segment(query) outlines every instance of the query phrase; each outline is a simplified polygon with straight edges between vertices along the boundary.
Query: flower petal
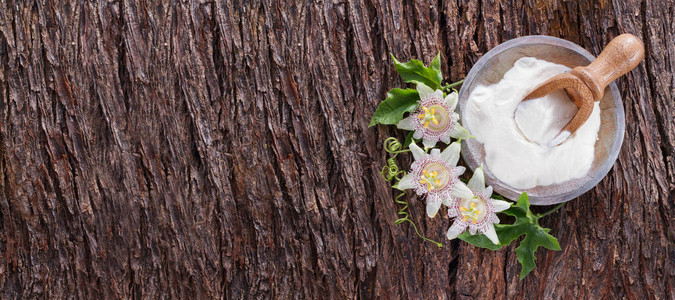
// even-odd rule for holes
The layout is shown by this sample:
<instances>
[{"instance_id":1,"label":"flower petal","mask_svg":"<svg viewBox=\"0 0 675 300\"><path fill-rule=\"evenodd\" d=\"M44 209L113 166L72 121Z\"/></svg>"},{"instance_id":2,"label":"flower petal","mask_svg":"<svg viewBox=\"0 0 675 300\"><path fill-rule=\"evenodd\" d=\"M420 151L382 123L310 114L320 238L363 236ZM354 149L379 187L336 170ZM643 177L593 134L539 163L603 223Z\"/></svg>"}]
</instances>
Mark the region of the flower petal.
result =
<instances>
[{"instance_id":1,"label":"flower petal","mask_svg":"<svg viewBox=\"0 0 675 300\"><path fill-rule=\"evenodd\" d=\"M456 142L454 142L444 149L444 150L441 154L441 158L450 165L452 166L456 166L460 156L461 146L460 148L460 143Z\"/></svg>"},{"instance_id":2,"label":"flower petal","mask_svg":"<svg viewBox=\"0 0 675 300\"><path fill-rule=\"evenodd\" d=\"M490 198L491 197L493 193L493 189L492 186L490 186L486 187L483 191L483 193L486 198Z\"/></svg>"},{"instance_id":3,"label":"flower petal","mask_svg":"<svg viewBox=\"0 0 675 300\"><path fill-rule=\"evenodd\" d=\"M484 173L482 167L482 165L474 170L474 173L469 181L467 185L471 190L476 191L483 192L485 188Z\"/></svg>"},{"instance_id":4,"label":"flower petal","mask_svg":"<svg viewBox=\"0 0 675 300\"><path fill-rule=\"evenodd\" d=\"M433 89L422 83L418 83L416 87L417 90L419 94L421 100L424 100L429 97L433 95L434 91Z\"/></svg>"},{"instance_id":5,"label":"flower petal","mask_svg":"<svg viewBox=\"0 0 675 300\"><path fill-rule=\"evenodd\" d=\"M450 108L450 110L454 111L458 102L458 95L456 92L452 92L445 97L445 100Z\"/></svg>"},{"instance_id":6,"label":"flower petal","mask_svg":"<svg viewBox=\"0 0 675 300\"><path fill-rule=\"evenodd\" d=\"M424 150L423 150L413 142L409 145L409 149L410 149L413 156L416 161L422 159L426 154Z\"/></svg>"},{"instance_id":7,"label":"flower petal","mask_svg":"<svg viewBox=\"0 0 675 300\"><path fill-rule=\"evenodd\" d=\"M435 148L430 151L430 155L433 157L440 157L440 149Z\"/></svg>"},{"instance_id":8,"label":"flower petal","mask_svg":"<svg viewBox=\"0 0 675 300\"><path fill-rule=\"evenodd\" d=\"M486 230L482 233L491 240L494 244L498 245L499 243L499 241L495 230L494 225L490 224L491 225L488 225Z\"/></svg>"},{"instance_id":9,"label":"flower petal","mask_svg":"<svg viewBox=\"0 0 675 300\"><path fill-rule=\"evenodd\" d=\"M421 185L417 185L417 188L415 188L415 191L418 196L421 196L427 193L429 193L428 192L427 188Z\"/></svg>"},{"instance_id":10,"label":"flower petal","mask_svg":"<svg viewBox=\"0 0 675 300\"><path fill-rule=\"evenodd\" d=\"M415 130L415 126L413 122L414 122L414 118L409 116L399 121L396 126L397 126L397 128L410 131Z\"/></svg>"},{"instance_id":11,"label":"flower petal","mask_svg":"<svg viewBox=\"0 0 675 300\"><path fill-rule=\"evenodd\" d=\"M446 144L450 144L451 138L448 133L444 134L440 136L440 141L441 141Z\"/></svg>"},{"instance_id":12,"label":"flower petal","mask_svg":"<svg viewBox=\"0 0 675 300\"><path fill-rule=\"evenodd\" d=\"M427 196L427 203L426 210L427 214L430 218L434 218L441 206L442 202L442 201L437 195L433 195L431 194Z\"/></svg>"},{"instance_id":13,"label":"flower petal","mask_svg":"<svg viewBox=\"0 0 675 300\"><path fill-rule=\"evenodd\" d=\"M450 207L451 206L454 204L453 198L452 197L444 196L443 198L442 196L442 201L443 205Z\"/></svg>"},{"instance_id":14,"label":"flower petal","mask_svg":"<svg viewBox=\"0 0 675 300\"><path fill-rule=\"evenodd\" d=\"M455 218L459 216L458 214L458 210L457 209L453 209L452 206L453 205L455 204L453 199L453 203L449 206L451 206L448 210L448 217L451 219Z\"/></svg>"},{"instance_id":15,"label":"flower petal","mask_svg":"<svg viewBox=\"0 0 675 300\"><path fill-rule=\"evenodd\" d=\"M451 240L455 238L462 233L466 229L467 225L465 222L462 222L458 220L457 219L449 229L446 235L449 240Z\"/></svg>"},{"instance_id":16,"label":"flower petal","mask_svg":"<svg viewBox=\"0 0 675 300\"><path fill-rule=\"evenodd\" d=\"M424 137L423 140L423 144L425 147L426 148L430 148L434 147L437 142L437 140L436 139L432 139L428 137Z\"/></svg>"},{"instance_id":17,"label":"flower petal","mask_svg":"<svg viewBox=\"0 0 675 300\"><path fill-rule=\"evenodd\" d=\"M465 184L461 182L458 182L453 185L451 192L454 197L465 199L469 199L474 197L473 193L471 191Z\"/></svg>"},{"instance_id":18,"label":"flower petal","mask_svg":"<svg viewBox=\"0 0 675 300\"><path fill-rule=\"evenodd\" d=\"M458 123L455 123L454 127L449 133L451 137L458 139L468 139L470 136L469 132Z\"/></svg>"},{"instance_id":19,"label":"flower petal","mask_svg":"<svg viewBox=\"0 0 675 300\"><path fill-rule=\"evenodd\" d=\"M423 133L422 130L415 130L413 136L414 139L420 139L423 137Z\"/></svg>"},{"instance_id":20,"label":"flower petal","mask_svg":"<svg viewBox=\"0 0 675 300\"><path fill-rule=\"evenodd\" d=\"M408 173L403 177L401 179L397 184L395 188L402 190L410 189L414 188L416 183L414 179L414 175L412 173Z\"/></svg>"},{"instance_id":21,"label":"flower petal","mask_svg":"<svg viewBox=\"0 0 675 300\"><path fill-rule=\"evenodd\" d=\"M490 200L494 207L495 211L496 212L500 212L505 210L511 207L511 204L508 202L500 200L494 199L490 199Z\"/></svg>"},{"instance_id":22,"label":"flower petal","mask_svg":"<svg viewBox=\"0 0 675 300\"><path fill-rule=\"evenodd\" d=\"M435 98L440 100L443 99L443 92L441 90L437 89L438 90L435 90L433 95Z\"/></svg>"},{"instance_id":23,"label":"flower petal","mask_svg":"<svg viewBox=\"0 0 675 300\"><path fill-rule=\"evenodd\" d=\"M453 171L455 175L460 176L465 173L466 168L462 166L458 166L453 168Z\"/></svg>"}]
</instances>

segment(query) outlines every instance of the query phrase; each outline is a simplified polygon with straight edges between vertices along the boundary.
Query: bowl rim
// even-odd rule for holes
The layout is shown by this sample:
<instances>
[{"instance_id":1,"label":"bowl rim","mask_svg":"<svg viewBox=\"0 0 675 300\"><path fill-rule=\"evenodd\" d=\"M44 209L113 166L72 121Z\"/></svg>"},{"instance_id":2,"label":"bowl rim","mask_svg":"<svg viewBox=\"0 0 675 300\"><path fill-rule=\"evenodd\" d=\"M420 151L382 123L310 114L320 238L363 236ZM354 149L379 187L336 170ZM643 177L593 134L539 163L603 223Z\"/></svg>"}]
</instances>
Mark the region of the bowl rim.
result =
<instances>
[{"instance_id":1,"label":"bowl rim","mask_svg":"<svg viewBox=\"0 0 675 300\"><path fill-rule=\"evenodd\" d=\"M621 95L615 81L609 85L613 97L615 112L615 129L613 143L605 161L598 167L594 173L586 175L591 178L578 188L567 192L545 196L529 196L530 205L551 205L566 202L576 198L589 191L605 178L617 160L625 136L625 113ZM463 117L466 108L466 104L469 95L463 96L472 85L479 71L494 57L507 50L526 43L535 44L546 44L566 48L583 56L591 62L596 58L590 52L573 42L559 38L545 35L530 35L511 39L496 46L483 55L471 68L458 94L460 119ZM477 168L476 161L466 142L462 146L461 155L468 166L473 171ZM494 190L512 201L517 200L508 196L514 192L506 190L499 185L494 185ZM498 182L502 185L509 186L502 182ZM490 179L486 178L486 183Z\"/></svg>"}]
</instances>

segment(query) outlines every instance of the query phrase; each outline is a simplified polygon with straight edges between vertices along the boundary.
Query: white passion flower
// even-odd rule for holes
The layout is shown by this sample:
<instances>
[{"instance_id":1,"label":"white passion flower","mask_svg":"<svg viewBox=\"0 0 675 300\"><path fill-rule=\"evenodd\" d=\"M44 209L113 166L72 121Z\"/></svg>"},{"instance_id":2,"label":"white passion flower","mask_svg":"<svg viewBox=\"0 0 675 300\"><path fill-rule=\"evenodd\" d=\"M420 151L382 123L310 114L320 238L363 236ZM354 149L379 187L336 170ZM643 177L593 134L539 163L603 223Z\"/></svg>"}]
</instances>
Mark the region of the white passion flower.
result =
<instances>
[{"instance_id":1,"label":"white passion flower","mask_svg":"<svg viewBox=\"0 0 675 300\"><path fill-rule=\"evenodd\" d=\"M398 122L397 127L405 130L414 131L413 137L416 139L422 139L425 147L429 148L434 147L439 140L447 144L450 144L450 138L460 138L465 139L469 137L468 131L459 124L459 115L454 111L457 105L458 97L456 92L450 93L444 99L442 90L434 91L429 87L419 82L416 87L420 97L420 100L416 110L407 117Z\"/></svg>"},{"instance_id":2,"label":"white passion flower","mask_svg":"<svg viewBox=\"0 0 675 300\"><path fill-rule=\"evenodd\" d=\"M463 232L468 226L470 234L474 235L478 231L486 236L495 244L500 244L493 225L499 223L499 219L496 215L496 213L507 209L511 206L508 202L491 198L493 191L492 186L485 187L484 174L482 167L478 167L467 185L467 188L456 193L457 197L453 201L449 208L448 214L450 218L455 218L454 222L447 233L448 239L454 239Z\"/></svg>"},{"instance_id":3,"label":"white passion flower","mask_svg":"<svg viewBox=\"0 0 675 300\"><path fill-rule=\"evenodd\" d=\"M420 196L426 194L427 207L426 208L427 215L432 218L436 215L442 203L448 206L452 203L452 197L457 191L457 186L462 185L464 191L469 189L457 178L464 173L465 168L461 166L456 166L461 151L459 142L452 143L442 152L438 149L434 149L428 154L413 142L409 147L415 160L411 167L411 171L404 176L395 187L401 190L412 189Z\"/></svg>"}]
</instances>

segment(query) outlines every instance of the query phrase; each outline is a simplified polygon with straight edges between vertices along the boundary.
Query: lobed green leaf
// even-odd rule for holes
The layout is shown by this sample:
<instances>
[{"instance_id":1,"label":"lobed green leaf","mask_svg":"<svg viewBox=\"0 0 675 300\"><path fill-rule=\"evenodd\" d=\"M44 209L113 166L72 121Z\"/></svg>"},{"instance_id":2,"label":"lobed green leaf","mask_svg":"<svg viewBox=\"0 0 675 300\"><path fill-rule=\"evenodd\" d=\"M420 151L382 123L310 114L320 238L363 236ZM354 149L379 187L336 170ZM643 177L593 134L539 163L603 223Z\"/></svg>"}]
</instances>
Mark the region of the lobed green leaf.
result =
<instances>
[{"instance_id":1,"label":"lobed green leaf","mask_svg":"<svg viewBox=\"0 0 675 300\"><path fill-rule=\"evenodd\" d=\"M504 212L517 218L510 230L502 232L504 240L513 240L521 235L526 235L520 244L516 249L517 258L521 265L521 270L520 279L525 278L535 267L535 251L541 246L550 250L560 251L561 249L556 238L548 233L551 229L543 228L538 224L539 218L531 212L530 208L529 199L526 193L522 193L516 204ZM502 237L500 236L500 242Z\"/></svg>"},{"instance_id":2,"label":"lobed green leaf","mask_svg":"<svg viewBox=\"0 0 675 300\"><path fill-rule=\"evenodd\" d=\"M534 252L541 246L551 250L559 251L561 249L557 240L555 237L549 234L538 225L535 224L528 227L528 229L525 233L525 238L521 241L519 246L516 249L517 258L521 265L521 271L520 278L521 280L527 276L536 266Z\"/></svg>"}]
</instances>

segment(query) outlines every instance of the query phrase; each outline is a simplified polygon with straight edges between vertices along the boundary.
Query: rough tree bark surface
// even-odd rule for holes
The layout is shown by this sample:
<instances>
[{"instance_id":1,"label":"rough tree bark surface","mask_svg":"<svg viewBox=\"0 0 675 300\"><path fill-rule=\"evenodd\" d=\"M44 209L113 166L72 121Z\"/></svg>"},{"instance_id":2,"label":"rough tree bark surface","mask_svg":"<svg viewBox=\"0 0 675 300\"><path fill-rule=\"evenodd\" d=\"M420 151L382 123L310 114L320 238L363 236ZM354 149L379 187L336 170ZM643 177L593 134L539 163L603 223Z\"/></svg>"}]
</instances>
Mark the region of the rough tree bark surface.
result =
<instances>
[{"instance_id":1,"label":"rough tree bark surface","mask_svg":"<svg viewBox=\"0 0 675 300\"><path fill-rule=\"evenodd\" d=\"M192 1L2 1L0 12L0 298L268 298L503 298L675 299L675 120L675 1L444 1ZM378 173L386 159L381 143L389 135L403 135L390 127L367 127L369 118L389 88L402 86L387 54L392 53L402 59L419 58L429 62L440 50L447 81L460 80L483 53L509 38L544 33L574 41L596 54L615 36L628 31L643 39L647 51L643 64L618 81L626 110L626 135L621 153L611 173L595 188L543 222L561 242L562 252L537 251L537 269L521 282L513 245L492 253L455 240L440 249L417 238L409 225L394 225L397 210L392 191ZM449 225L447 218L425 219L424 203L409 193L412 217L427 236L442 240Z\"/></svg>"}]
</instances>

